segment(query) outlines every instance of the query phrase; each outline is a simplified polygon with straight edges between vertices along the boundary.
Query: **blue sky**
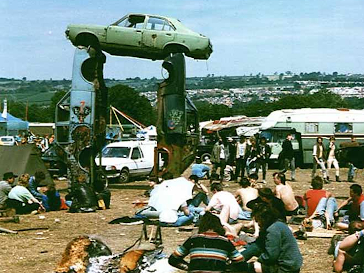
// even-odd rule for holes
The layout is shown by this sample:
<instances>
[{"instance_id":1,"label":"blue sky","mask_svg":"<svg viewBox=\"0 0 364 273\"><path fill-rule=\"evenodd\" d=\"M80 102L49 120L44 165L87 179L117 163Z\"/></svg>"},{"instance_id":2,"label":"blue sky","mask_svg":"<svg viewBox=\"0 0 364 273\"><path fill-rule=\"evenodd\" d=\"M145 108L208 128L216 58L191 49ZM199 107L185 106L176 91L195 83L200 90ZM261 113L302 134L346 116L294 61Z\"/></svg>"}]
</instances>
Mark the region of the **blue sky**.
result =
<instances>
[{"instance_id":1,"label":"blue sky","mask_svg":"<svg viewBox=\"0 0 364 273\"><path fill-rule=\"evenodd\" d=\"M292 71L296 73L318 71L329 73L336 71L340 73L363 73L364 55L364 0L230 0L226 1L204 0L55 0L0 0L0 16L0 77L38 79L71 79L74 48L65 37L64 32L68 24L73 23L108 25L130 12L158 14L177 18L190 29L208 36L211 40L215 50L208 61L197 61L186 57L186 68L187 76L226 75L272 74L276 72ZM161 78L161 61L154 61L107 55L104 77L109 78L124 79L130 77L148 78L153 77Z\"/></svg>"}]
</instances>

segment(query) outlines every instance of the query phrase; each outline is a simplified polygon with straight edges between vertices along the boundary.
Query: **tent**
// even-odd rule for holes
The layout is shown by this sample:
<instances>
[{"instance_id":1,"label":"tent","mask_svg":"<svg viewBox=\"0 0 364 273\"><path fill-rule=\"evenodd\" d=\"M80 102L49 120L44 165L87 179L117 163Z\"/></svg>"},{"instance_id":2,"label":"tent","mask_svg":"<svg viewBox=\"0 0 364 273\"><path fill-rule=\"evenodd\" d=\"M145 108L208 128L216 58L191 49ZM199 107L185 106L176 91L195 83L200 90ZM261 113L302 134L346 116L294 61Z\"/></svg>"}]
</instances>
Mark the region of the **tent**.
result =
<instances>
[{"instance_id":1,"label":"tent","mask_svg":"<svg viewBox=\"0 0 364 273\"><path fill-rule=\"evenodd\" d=\"M32 144L25 144L27 145L13 146L0 146L0 179L2 179L4 173L8 172L12 172L18 175L25 173L32 175L34 175L36 171L42 171L45 173L47 182L50 183L53 181L44 163L41 158L41 155L38 149Z\"/></svg>"},{"instance_id":2,"label":"tent","mask_svg":"<svg viewBox=\"0 0 364 273\"><path fill-rule=\"evenodd\" d=\"M3 128L2 131L6 128L6 130L5 132L1 132L1 135L12 135L14 136L18 134L22 131L27 131L29 127L29 123L8 113L7 113L5 119L1 114L0 117L0 124L2 125L1 128Z\"/></svg>"}]
</instances>

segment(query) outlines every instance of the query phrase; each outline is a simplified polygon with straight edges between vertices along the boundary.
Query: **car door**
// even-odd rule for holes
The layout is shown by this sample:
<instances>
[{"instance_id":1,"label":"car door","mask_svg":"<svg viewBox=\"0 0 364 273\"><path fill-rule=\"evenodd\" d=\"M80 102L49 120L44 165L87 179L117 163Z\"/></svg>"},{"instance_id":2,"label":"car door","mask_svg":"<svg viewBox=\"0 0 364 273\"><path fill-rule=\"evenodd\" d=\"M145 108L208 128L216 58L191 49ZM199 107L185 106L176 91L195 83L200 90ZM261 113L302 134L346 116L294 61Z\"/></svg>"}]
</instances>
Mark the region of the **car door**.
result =
<instances>
[{"instance_id":1,"label":"car door","mask_svg":"<svg viewBox=\"0 0 364 273\"><path fill-rule=\"evenodd\" d=\"M108 44L113 44L118 45L121 47L141 47L142 37L145 21L145 15L129 15L129 16L114 24L109 26L107 29L107 36L106 40Z\"/></svg>"},{"instance_id":2,"label":"car door","mask_svg":"<svg viewBox=\"0 0 364 273\"><path fill-rule=\"evenodd\" d=\"M175 32L174 28L166 19L150 16L146 24L146 27L143 33L142 41L142 45L153 50L162 50L167 43L174 40L175 36Z\"/></svg>"},{"instance_id":3,"label":"car door","mask_svg":"<svg viewBox=\"0 0 364 273\"><path fill-rule=\"evenodd\" d=\"M135 174L139 176L148 175L150 172L150 167L149 169L148 163L145 159L139 147L134 147L132 152L131 159L134 160L135 164L137 165L137 169Z\"/></svg>"}]
</instances>

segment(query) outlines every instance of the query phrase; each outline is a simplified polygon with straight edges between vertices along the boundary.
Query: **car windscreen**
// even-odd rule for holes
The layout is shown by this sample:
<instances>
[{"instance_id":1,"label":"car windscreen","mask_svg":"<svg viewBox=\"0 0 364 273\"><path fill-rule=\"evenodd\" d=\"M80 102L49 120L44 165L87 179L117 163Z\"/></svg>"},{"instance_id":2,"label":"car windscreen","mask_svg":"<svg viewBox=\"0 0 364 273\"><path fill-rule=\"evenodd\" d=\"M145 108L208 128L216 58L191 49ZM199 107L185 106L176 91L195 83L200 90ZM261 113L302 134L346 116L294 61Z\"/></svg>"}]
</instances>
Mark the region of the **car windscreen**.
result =
<instances>
[{"instance_id":1,"label":"car windscreen","mask_svg":"<svg viewBox=\"0 0 364 273\"><path fill-rule=\"evenodd\" d=\"M128 158L130 153L130 147L106 147L102 152L102 157L107 158L115 157L124 158Z\"/></svg>"},{"instance_id":2,"label":"car windscreen","mask_svg":"<svg viewBox=\"0 0 364 273\"><path fill-rule=\"evenodd\" d=\"M10 142L14 141L13 138L7 137L3 137L2 136L1 141L6 142Z\"/></svg>"}]
</instances>

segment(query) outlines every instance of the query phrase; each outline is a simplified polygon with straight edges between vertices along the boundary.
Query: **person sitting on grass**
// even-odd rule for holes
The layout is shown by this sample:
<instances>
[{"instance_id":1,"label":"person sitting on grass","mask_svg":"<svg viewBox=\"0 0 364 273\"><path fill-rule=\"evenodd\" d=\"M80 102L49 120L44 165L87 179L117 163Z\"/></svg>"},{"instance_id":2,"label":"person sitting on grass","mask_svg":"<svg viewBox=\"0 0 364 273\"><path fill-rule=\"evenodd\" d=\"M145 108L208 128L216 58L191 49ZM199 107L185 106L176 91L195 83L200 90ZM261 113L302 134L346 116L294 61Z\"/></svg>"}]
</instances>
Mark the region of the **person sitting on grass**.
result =
<instances>
[{"instance_id":1,"label":"person sitting on grass","mask_svg":"<svg viewBox=\"0 0 364 273\"><path fill-rule=\"evenodd\" d=\"M189 238L171 254L168 260L169 264L179 269L190 272L225 272L227 268L227 260L229 259L236 268L241 268L246 267L243 256L239 253L231 242L225 237L225 231L218 217L209 212L206 212L200 222L198 234L193 235ZM184 257L190 254L190 259L189 263L184 260Z\"/></svg>"},{"instance_id":2,"label":"person sitting on grass","mask_svg":"<svg viewBox=\"0 0 364 273\"><path fill-rule=\"evenodd\" d=\"M251 185L251 187L258 189L263 187L260 186L262 185L259 185L257 181L258 181L258 175L255 173L253 173L249 175L248 178Z\"/></svg>"},{"instance_id":3,"label":"person sitting on grass","mask_svg":"<svg viewBox=\"0 0 364 273\"><path fill-rule=\"evenodd\" d=\"M201 158L197 157L196 158L196 163L192 165L191 171L191 175L195 175L196 176L200 179L204 178L205 177L208 179L210 179L210 167L202 163L202 162Z\"/></svg>"},{"instance_id":4,"label":"person sitting on grass","mask_svg":"<svg viewBox=\"0 0 364 273\"><path fill-rule=\"evenodd\" d=\"M27 188L29 179L29 174L24 174L19 177L18 181L18 185L12 188L8 195L8 206L14 208L17 214L28 214L30 213L35 214L45 210L45 209L41 202L34 197Z\"/></svg>"},{"instance_id":5,"label":"person sitting on grass","mask_svg":"<svg viewBox=\"0 0 364 273\"><path fill-rule=\"evenodd\" d=\"M243 177L239 183L241 187L241 189L237 190L235 194L235 197L242 208L242 213L240 217L239 215L239 219L244 220L251 220L251 209L247 207L247 203L252 200L256 199L258 196L258 191L257 189L252 187L250 181L245 177Z\"/></svg>"},{"instance_id":6,"label":"person sitting on grass","mask_svg":"<svg viewBox=\"0 0 364 273\"><path fill-rule=\"evenodd\" d=\"M295 198L295 196L292 187L287 183L286 182L285 174L277 172L276 171L273 175L274 182L276 185L274 192L275 192L276 197L282 200L285 206L286 214L288 216L297 215L298 209L299 209L299 205Z\"/></svg>"},{"instance_id":7,"label":"person sitting on grass","mask_svg":"<svg viewBox=\"0 0 364 273\"><path fill-rule=\"evenodd\" d=\"M331 193L327 191L322 189L324 184L323 180L319 175L313 178L311 183L312 189L305 192L304 198L306 202L307 212L306 216L310 219L316 218L319 220L317 224L312 227L324 227L328 229L332 229L330 228L335 224L334 213L337 209L337 204L336 200Z\"/></svg>"},{"instance_id":8,"label":"person sitting on grass","mask_svg":"<svg viewBox=\"0 0 364 273\"><path fill-rule=\"evenodd\" d=\"M253 210L253 219L259 224L260 230L259 236L256 241L248 246L242 253L245 261L247 261L254 256L258 257L256 262L248 264L248 272L261 272L265 273L272 272L286 272L299 273L302 265L303 259L296 241L289 227L284 223L279 220L279 212L274 208L268 204L260 203Z\"/></svg>"},{"instance_id":9,"label":"person sitting on grass","mask_svg":"<svg viewBox=\"0 0 364 273\"><path fill-rule=\"evenodd\" d=\"M340 273L344 270L350 272L363 272L364 268L364 229L348 236L340 243L338 250L337 256L334 261L333 265L334 269L334 272L338 272ZM350 270L356 268L355 271Z\"/></svg>"},{"instance_id":10,"label":"person sitting on grass","mask_svg":"<svg viewBox=\"0 0 364 273\"><path fill-rule=\"evenodd\" d=\"M46 210L47 211L57 211L61 209L62 202L61 199L59 192L57 191L54 183L50 183L41 187L40 192L42 192L45 196L45 198L43 198L42 203Z\"/></svg>"},{"instance_id":11,"label":"person sitting on grass","mask_svg":"<svg viewBox=\"0 0 364 273\"><path fill-rule=\"evenodd\" d=\"M32 195L40 201L44 200L46 197L46 195L39 192L38 188L46 184L44 183L45 179L45 173L42 171L36 171L33 177L32 175L29 180L28 188Z\"/></svg>"},{"instance_id":12,"label":"person sitting on grass","mask_svg":"<svg viewBox=\"0 0 364 273\"><path fill-rule=\"evenodd\" d=\"M205 209L205 211L210 211L218 213L222 224L227 230L231 230L231 226L228 224L235 222L239 217L242 212L242 210L235 198L234 195L227 191L224 191L221 183L211 183L210 189L213 195L208 205Z\"/></svg>"},{"instance_id":13,"label":"person sitting on grass","mask_svg":"<svg viewBox=\"0 0 364 273\"><path fill-rule=\"evenodd\" d=\"M341 203L338 208L334 216L345 215L341 223L337 223L337 227L342 230L347 230L350 222L358 220L360 221L364 221L364 196L362 192L362 187L358 184L352 184L350 187L350 197L346 200Z\"/></svg>"}]
</instances>

